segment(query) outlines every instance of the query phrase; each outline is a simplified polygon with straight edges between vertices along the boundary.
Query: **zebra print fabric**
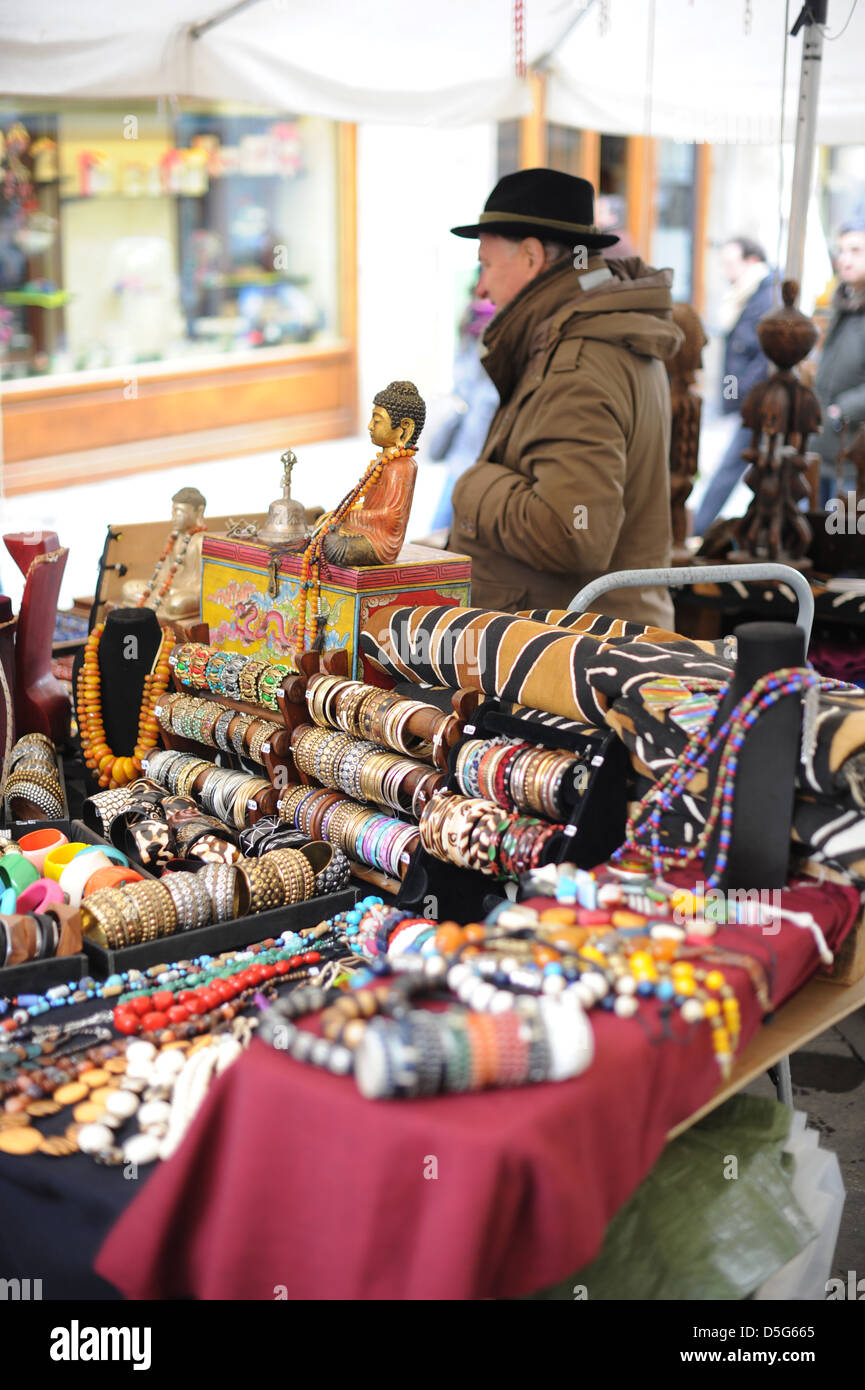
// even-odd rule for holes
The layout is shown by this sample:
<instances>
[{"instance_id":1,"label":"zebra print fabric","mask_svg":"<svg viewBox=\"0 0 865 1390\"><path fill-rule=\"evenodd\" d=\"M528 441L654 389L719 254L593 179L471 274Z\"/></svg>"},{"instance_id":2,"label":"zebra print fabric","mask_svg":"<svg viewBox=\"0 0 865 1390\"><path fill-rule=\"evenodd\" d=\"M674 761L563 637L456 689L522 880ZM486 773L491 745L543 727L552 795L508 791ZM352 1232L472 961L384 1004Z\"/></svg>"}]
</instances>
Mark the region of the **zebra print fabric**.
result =
<instances>
[{"instance_id":1,"label":"zebra print fabric","mask_svg":"<svg viewBox=\"0 0 865 1390\"><path fill-rule=\"evenodd\" d=\"M614 729L628 747L635 773L651 782L658 778L689 742L708 728L735 661L724 653L724 644L692 640L603 616L558 611L508 615L475 608L435 607L415 608L400 605L376 611L361 636L361 650L389 678L457 688L467 687L560 719ZM818 704L806 718L806 733L800 755L794 837L813 858L842 868L865 881L865 697L860 690L829 680L822 683ZM693 795L694 821L700 821L702 795L698 788ZM672 820L666 829L673 839L682 840L683 826Z\"/></svg>"}]
</instances>

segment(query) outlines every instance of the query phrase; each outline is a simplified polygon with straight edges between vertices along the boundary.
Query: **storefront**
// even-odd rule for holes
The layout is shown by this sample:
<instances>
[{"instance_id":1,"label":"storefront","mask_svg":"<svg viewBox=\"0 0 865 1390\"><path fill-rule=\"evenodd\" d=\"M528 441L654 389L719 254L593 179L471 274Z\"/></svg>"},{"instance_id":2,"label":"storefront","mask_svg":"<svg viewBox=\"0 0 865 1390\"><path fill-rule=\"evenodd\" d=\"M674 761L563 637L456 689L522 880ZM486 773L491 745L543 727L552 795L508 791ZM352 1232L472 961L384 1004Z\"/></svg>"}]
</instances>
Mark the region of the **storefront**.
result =
<instances>
[{"instance_id":1,"label":"storefront","mask_svg":"<svg viewBox=\"0 0 865 1390\"><path fill-rule=\"evenodd\" d=\"M7 102L0 115L5 150L0 265L5 492L10 493L126 473L131 463L140 469L284 444L288 424L293 442L340 436L354 429L356 368L354 196L354 127L336 122L235 106L160 102L43 105Z\"/></svg>"},{"instance_id":2,"label":"storefront","mask_svg":"<svg viewBox=\"0 0 865 1390\"><path fill-rule=\"evenodd\" d=\"M711 146L684 141L608 134L543 120L543 83L535 88L540 105L536 114L521 121L502 122L498 129L498 175L536 164L588 179L598 191L598 211L605 227L626 234L624 254L640 254L649 264L673 268L675 299L692 303L702 314L706 308L705 263L708 250L708 213L711 183Z\"/></svg>"}]
</instances>

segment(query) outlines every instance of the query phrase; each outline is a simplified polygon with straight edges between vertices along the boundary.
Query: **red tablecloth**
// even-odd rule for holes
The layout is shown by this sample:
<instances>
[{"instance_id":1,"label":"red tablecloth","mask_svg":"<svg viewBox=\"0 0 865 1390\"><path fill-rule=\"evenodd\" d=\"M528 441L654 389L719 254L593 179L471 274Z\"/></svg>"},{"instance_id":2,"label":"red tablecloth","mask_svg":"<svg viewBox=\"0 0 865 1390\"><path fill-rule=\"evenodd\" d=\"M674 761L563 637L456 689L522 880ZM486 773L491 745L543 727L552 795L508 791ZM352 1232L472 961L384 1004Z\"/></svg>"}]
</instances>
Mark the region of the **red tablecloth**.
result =
<instances>
[{"instance_id":1,"label":"red tablecloth","mask_svg":"<svg viewBox=\"0 0 865 1390\"><path fill-rule=\"evenodd\" d=\"M362 1099L351 1079L333 1077L258 1043L216 1083L179 1152L160 1167L111 1232L97 1260L97 1271L131 1298L268 1299L465 1299L516 1296L557 1282L595 1257L609 1221L656 1161L669 1130L712 1096L720 1081L706 1025L686 1028L676 1013L675 1038L662 1038L654 1000L640 1023L593 1010L597 1057L588 1071L571 1082L415 1101L371 1102ZM755 928L719 931L717 944L775 961L772 999L777 1008L816 971L818 960L811 932L785 924L776 936L764 936ZM785 904L815 914L831 946L839 945L855 920L860 900L854 890L827 884L785 896ZM745 971L727 969L742 1005L743 1047L758 1030L761 1014Z\"/></svg>"}]
</instances>

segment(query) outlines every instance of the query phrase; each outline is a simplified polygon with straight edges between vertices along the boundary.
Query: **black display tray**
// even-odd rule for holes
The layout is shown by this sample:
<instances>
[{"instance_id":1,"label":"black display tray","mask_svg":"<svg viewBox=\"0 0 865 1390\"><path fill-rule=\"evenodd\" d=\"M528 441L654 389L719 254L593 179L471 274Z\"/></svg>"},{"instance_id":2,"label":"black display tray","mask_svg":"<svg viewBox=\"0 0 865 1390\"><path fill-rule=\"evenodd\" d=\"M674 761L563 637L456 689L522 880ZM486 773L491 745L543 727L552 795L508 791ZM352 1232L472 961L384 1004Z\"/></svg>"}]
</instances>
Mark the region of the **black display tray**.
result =
<instances>
[{"instance_id":1,"label":"black display tray","mask_svg":"<svg viewBox=\"0 0 865 1390\"><path fill-rule=\"evenodd\" d=\"M154 965L206 954L215 955L278 935L287 930L300 931L353 907L359 895L356 889L346 889L340 892L310 899L303 902L161 938L156 941L127 947L114 951L100 946L84 937L84 947L94 978L103 979L109 975L133 968L144 969Z\"/></svg>"},{"instance_id":2,"label":"black display tray","mask_svg":"<svg viewBox=\"0 0 865 1390\"><path fill-rule=\"evenodd\" d=\"M79 953L36 961L27 961L17 965L0 968L0 998L10 998L26 993L44 994L47 989L66 983L76 983L83 977L92 973L86 954Z\"/></svg>"},{"instance_id":3,"label":"black display tray","mask_svg":"<svg viewBox=\"0 0 865 1390\"><path fill-rule=\"evenodd\" d=\"M12 839L16 841L28 833L47 828L61 830L71 842L77 841L89 844L110 845L109 841L94 832L80 820L71 820L67 817L30 822L13 822L5 828L10 829Z\"/></svg>"},{"instance_id":4,"label":"black display tray","mask_svg":"<svg viewBox=\"0 0 865 1390\"><path fill-rule=\"evenodd\" d=\"M411 862L396 898L396 907L441 921L456 921L463 925L471 921L483 922L492 910L506 901L505 881L435 858L418 843L412 854Z\"/></svg>"},{"instance_id":5,"label":"black display tray","mask_svg":"<svg viewBox=\"0 0 865 1390\"><path fill-rule=\"evenodd\" d=\"M91 966L85 954L78 953L70 956L54 957L40 961L28 961L15 966L0 968L0 997L9 997L22 993L44 993L46 989L65 983L91 973ZM70 841L109 846L105 839L91 831L81 820L52 819L35 822L14 822L8 827L15 842L36 829L60 829Z\"/></svg>"},{"instance_id":6,"label":"black display tray","mask_svg":"<svg viewBox=\"0 0 865 1390\"><path fill-rule=\"evenodd\" d=\"M589 869L607 860L612 852L620 846L625 834L629 779L632 773L627 748L612 730L599 730L595 733L522 718L511 712L497 698L489 698L473 712L463 731L463 738L450 752L448 786L451 791L459 791L454 772L458 751L465 740L503 735L552 748L568 749L580 760L573 786L565 787L562 793L569 812L561 833L553 837L546 848L543 863L571 862L582 868Z\"/></svg>"}]
</instances>

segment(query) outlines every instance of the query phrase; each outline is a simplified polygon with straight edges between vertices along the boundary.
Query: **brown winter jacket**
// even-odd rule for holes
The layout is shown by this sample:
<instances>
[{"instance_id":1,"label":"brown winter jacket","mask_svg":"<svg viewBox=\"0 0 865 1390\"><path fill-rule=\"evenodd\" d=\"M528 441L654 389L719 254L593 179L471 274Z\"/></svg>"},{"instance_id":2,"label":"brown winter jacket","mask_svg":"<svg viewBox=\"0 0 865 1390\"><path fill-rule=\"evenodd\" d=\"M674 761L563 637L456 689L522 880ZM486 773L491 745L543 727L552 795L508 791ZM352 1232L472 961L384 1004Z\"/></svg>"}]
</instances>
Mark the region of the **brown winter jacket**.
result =
<instances>
[{"instance_id":1,"label":"brown winter jacket","mask_svg":"<svg viewBox=\"0 0 865 1390\"><path fill-rule=\"evenodd\" d=\"M535 279L495 316L486 332L484 365L502 400L478 461L457 480L453 495L454 520L448 547L472 558L472 605L504 611L565 607L586 582L613 570L668 566L671 540L669 489L670 398L664 362L680 347L681 333L672 321L671 271L651 269L636 258L615 262L593 255L582 272L569 263L555 265ZM604 614L673 629L673 608L666 588L613 590L592 606ZM583 290L580 277L607 266L614 277Z\"/></svg>"}]
</instances>

